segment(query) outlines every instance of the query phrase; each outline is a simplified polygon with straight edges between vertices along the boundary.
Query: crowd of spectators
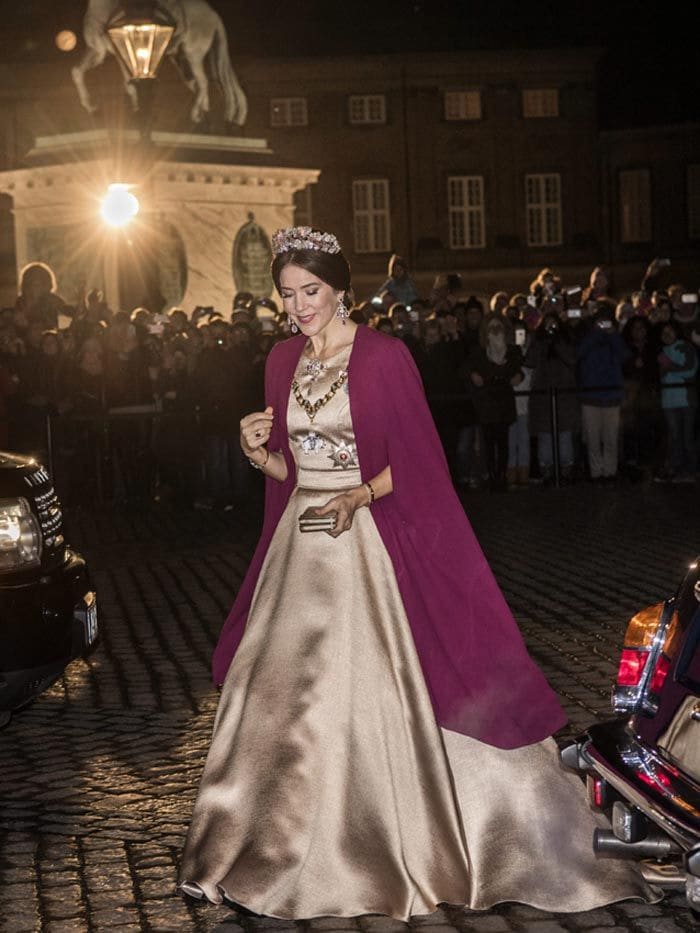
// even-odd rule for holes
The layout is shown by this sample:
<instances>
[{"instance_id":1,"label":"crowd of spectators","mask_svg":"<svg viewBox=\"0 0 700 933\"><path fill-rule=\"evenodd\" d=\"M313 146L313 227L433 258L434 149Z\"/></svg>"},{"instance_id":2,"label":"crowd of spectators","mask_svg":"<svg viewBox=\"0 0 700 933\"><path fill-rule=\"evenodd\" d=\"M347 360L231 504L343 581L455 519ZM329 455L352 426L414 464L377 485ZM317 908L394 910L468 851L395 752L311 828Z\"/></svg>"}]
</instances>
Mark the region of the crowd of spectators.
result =
<instances>
[{"instance_id":1,"label":"crowd of spectators","mask_svg":"<svg viewBox=\"0 0 700 933\"><path fill-rule=\"evenodd\" d=\"M458 274L439 275L428 297L422 298L403 258L393 255L386 280L370 300L354 304L351 315L354 321L388 332L406 343L421 373L455 481L466 487L499 490L552 481L556 456L564 482L615 483L620 478L694 484L697 472L699 295L680 284L664 284L668 262L657 259L650 264L637 292L614 300L605 268L593 269L588 286L562 283L553 269L543 269L524 293L495 292L488 302L467 293ZM51 459L65 498L78 500L105 494L120 499L171 497L206 508L230 508L248 495L251 472L237 445L240 416L262 406L264 361L272 345L289 334L287 318L271 299L239 292L226 316L211 308L110 310L97 290L89 291L75 307L68 307L58 295L52 271L43 263L32 263L24 269L16 304L0 311L0 447Z\"/></svg>"}]
</instances>

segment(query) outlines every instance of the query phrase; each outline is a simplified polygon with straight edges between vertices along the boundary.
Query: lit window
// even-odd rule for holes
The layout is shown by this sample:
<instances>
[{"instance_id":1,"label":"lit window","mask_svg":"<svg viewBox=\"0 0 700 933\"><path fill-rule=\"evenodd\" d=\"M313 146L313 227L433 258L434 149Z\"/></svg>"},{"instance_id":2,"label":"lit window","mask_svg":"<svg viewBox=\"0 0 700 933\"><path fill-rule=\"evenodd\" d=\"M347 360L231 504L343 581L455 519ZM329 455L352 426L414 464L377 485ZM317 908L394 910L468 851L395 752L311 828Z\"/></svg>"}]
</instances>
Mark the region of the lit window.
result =
<instances>
[{"instance_id":1,"label":"lit window","mask_svg":"<svg viewBox=\"0 0 700 933\"><path fill-rule=\"evenodd\" d=\"M348 100L349 114L349 122L352 124L381 124L386 123L386 103L384 95L351 95Z\"/></svg>"},{"instance_id":2,"label":"lit window","mask_svg":"<svg viewBox=\"0 0 700 933\"><path fill-rule=\"evenodd\" d=\"M524 89L522 92L522 102L523 116L526 118L536 118L559 117L559 91L555 88L538 88L536 89Z\"/></svg>"},{"instance_id":3,"label":"lit window","mask_svg":"<svg viewBox=\"0 0 700 933\"><path fill-rule=\"evenodd\" d=\"M562 241L561 206L561 187L559 174L530 174L525 177L526 189L527 241L529 246L543 246L560 245Z\"/></svg>"},{"instance_id":4,"label":"lit window","mask_svg":"<svg viewBox=\"0 0 700 933\"><path fill-rule=\"evenodd\" d=\"M457 176L448 178L448 205L450 249L468 249L481 248L485 246L484 189L483 176Z\"/></svg>"},{"instance_id":5,"label":"lit window","mask_svg":"<svg viewBox=\"0 0 700 933\"><path fill-rule=\"evenodd\" d=\"M688 224L688 234L691 239L700 239L700 164L690 164L687 169L687 202Z\"/></svg>"},{"instance_id":6,"label":"lit window","mask_svg":"<svg viewBox=\"0 0 700 933\"><path fill-rule=\"evenodd\" d=\"M444 99L445 120L450 121L457 121L480 120L482 115L481 108L481 94L479 90L456 90L445 92Z\"/></svg>"},{"instance_id":7,"label":"lit window","mask_svg":"<svg viewBox=\"0 0 700 933\"><path fill-rule=\"evenodd\" d=\"M304 126L308 125L307 107L307 102L306 98L275 98L270 100L270 122L271 126Z\"/></svg>"},{"instance_id":8,"label":"lit window","mask_svg":"<svg viewBox=\"0 0 700 933\"><path fill-rule=\"evenodd\" d=\"M390 236L389 180L385 179L353 180L353 209L355 252L360 253L388 252L390 248Z\"/></svg>"},{"instance_id":9,"label":"lit window","mask_svg":"<svg viewBox=\"0 0 700 933\"><path fill-rule=\"evenodd\" d=\"M651 186L650 171L646 169L622 170L619 175L619 193L621 242L626 243L634 243L649 242L651 238Z\"/></svg>"}]
</instances>

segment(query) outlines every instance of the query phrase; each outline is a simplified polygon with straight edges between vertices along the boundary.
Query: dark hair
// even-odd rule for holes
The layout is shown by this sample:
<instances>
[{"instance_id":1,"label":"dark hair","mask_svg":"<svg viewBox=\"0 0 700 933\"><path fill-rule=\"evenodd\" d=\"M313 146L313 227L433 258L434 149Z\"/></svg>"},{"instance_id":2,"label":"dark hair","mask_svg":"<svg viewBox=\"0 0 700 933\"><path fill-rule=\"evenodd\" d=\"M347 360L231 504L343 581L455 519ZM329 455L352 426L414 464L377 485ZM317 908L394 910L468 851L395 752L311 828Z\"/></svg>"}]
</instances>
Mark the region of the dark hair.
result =
<instances>
[{"instance_id":1,"label":"dark hair","mask_svg":"<svg viewBox=\"0 0 700 933\"><path fill-rule=\"evenodd\" d=\"M270 269L275 286L279 292L281 287L280 278L283 268L291 264L298 266L320 279L337 291L349 292L351 288L351 276L350 267L342 252L330 253L319 250L292 249L275 256Z\"/></svg>"}]
</instances>

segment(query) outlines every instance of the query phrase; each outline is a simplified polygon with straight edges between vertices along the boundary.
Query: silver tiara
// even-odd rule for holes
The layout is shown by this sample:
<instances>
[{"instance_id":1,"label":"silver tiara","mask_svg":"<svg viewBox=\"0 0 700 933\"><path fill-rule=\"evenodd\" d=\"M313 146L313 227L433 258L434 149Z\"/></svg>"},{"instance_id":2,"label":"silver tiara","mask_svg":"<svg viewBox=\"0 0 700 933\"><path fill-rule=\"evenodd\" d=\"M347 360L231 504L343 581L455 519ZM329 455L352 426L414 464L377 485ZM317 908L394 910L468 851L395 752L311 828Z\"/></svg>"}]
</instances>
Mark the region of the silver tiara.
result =
<instances>
[{"instance_id":1,"label":"silver tiara","mask_svg":"<svg viewBox=\"0 0 700 933\"><path fill-rule=\"evenodd\" d=\"M291 250L312 250L335 254L341 251L340 245L336 237L332 234L319 231L307 226L291 227L276 231L272 237L272 249L275 256Z\"/></svg>"}]
</instances>

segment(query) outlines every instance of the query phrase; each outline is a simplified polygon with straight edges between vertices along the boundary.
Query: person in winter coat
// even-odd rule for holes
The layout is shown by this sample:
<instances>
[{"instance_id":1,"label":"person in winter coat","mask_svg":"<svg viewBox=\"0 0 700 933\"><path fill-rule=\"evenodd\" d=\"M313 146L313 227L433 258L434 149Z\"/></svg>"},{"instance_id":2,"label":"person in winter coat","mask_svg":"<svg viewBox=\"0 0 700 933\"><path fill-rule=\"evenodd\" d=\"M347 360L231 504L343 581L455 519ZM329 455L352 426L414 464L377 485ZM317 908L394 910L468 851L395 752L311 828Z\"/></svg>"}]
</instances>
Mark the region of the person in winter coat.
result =
<instances>
[{"instance_id":1,"label":"person in winter coat","mask_svg":"<svg viewBox=\"0 0 700 933\"><path fill-rule=\"evenodd\" d=\"M640 315L635 315L628 320L622 331L622 335L630 350L630 355L623 366L625 390L622 410L624 462L631 471L653 467L655 462L663 435L660 410L658 348L652 336L652 328L647 318Z\"/></svg>"},{"instance_id":2,"label":"person in winter coat","mask_svg":"<svg viewBox=\"0 0 700 933\"><path fill-rule=\"evenodd\" d=\"M674 322L667 322L661 333L663 348L658 358L661 375L661 403L668 430L668 450L671 482L695 483L696 449L694 435L694 426L697 403L697 393L695 378L698 366L697 354L692 344L684 339L680 327Z\"/></svg>"},{"instance_id":3,"label":"person in winter coat","mask_svg":"<svg viewBox=\"0 0 700 933\"><path fill-rule=\"evenodd\" d=\"M553 469L553 443L551 407L549 389L571 390L576 388L576 351L571 332L567 324L561 321L556 313L550 311L543 318L534 335L525 358L525 365L533 369L532 390L546 390L533 395L530 400L529 413L530 433L538 438L538 458L542 477L546 482L551 480ZM573 433L579 421L578 402L573 391L561 391L557 397L559 453L562 475L566 479L571 477L574 460Z\"/></svg>"},{"instance_id":4,"label":"person in winter coat","mask_svg":"<svg viewBox=\"0 0 700 933\"><path fill-rule=\"evenodd\" d=\"M577 346L579 385L584 439L587 449L591 481L609 481L616 479L618 467L618 442L620 423L620 408L623 395L623 364L631 353L618 331L613 312L603 308L593 316L593 324Z\"/></svg>"},{"instance_id":5,"label":"person in winter coat","mask_svg":"<svg viewBox=\"0 0 700 933\"><path fill-rule=\"evenodd\" d=\"M523 361L521 368L523 379L515 390L516 419L509 427L509 452L507 472L508 486L527 486L529 481L530 467L530 443L529 414L530 397L527 393L531 390L534 370ZM515 344L524 360L533 337L527 330L523 321L518 320L513 325L512 331Z\"/></svg>"},{"instance_id":6,"label":"person in winter coat","mask_svg":"<svg viewBox=\"0 0 700 933\"><path fill-rule=\"evenodd\" d=\"M494 314L489 314L483 320L480 336L480 346L474 350L467 365L471 381L475 388L474 403L483 433L491 488L495 491L504 489L506 485L506 472L508 461L508 445L509 427L516 419L514 388L522 382L521 358L520 350L514 345L508 343L507 335L508 321Z\"/></svg>"}]
</instances>

